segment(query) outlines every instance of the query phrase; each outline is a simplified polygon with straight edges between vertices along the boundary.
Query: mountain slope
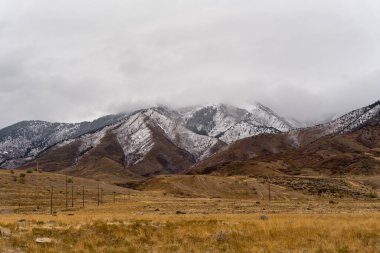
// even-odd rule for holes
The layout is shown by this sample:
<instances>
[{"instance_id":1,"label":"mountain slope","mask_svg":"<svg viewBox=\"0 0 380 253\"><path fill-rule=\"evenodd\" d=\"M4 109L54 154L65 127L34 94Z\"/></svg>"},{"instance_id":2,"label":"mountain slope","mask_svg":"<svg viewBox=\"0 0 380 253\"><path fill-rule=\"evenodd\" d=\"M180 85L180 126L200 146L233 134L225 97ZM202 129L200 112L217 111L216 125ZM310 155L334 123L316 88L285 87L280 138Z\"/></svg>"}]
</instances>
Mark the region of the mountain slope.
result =
<instances>
[{"instance_id":1,"label":"mountain slope","mask_svg":"<svg viewBox=\"0 0 380 253\"><path fill-rule=\"evenodd\" d=\"M226 105L207 105L180 112L162 107L157 107L140 110L129 115L125 114L110 115L91 122L84 122L76 124L54 123L39 121L33 121L21 122L0 130L0 166L10 168L19 166L34 159L43 152L70 144L79 140L78 149L75 153L78 159L98 144L110 127L114 127L116 123L121 123L120 127L115 130L115 136L123 151L126 167L131 166L141 161L150 151L153 147L154 135L159 132L152 133L151 128L160 129L160 133L166 136L169 142L178 148L187 152L192 156L191 160L197 162L209 156L224 145L246 137L267 133L277 133L291 128L287 121L279 117L268 108L261 105L253 106L248 110Z\"/></svg>"},{"instance_id":2,"label":"mountain slope","mask_svg":"<svg viewBox=\"0 0 380 253\"><path fill-rule=\"evenodd\" d=\"M371 125L375 125L379 124L380 120L380 100L372 104L352 111L327 123L308 128L291 130L288 135L296 145L301 146L305 145L327 135L334 134L348 133L364 126Z\"/></svg>"},{"instance_id":3,"label":"mountain slope","mask_svg":"<svg viewBox=\"0 0 380 253\"><path fill-rule=\"evenodd\" d=\"M166 108L158 107L138 111L118 122L95 132L86 134L79 137L56 144L39 155L36 161L31 162L25 166L35 166L38 161L41 169L50 171L54 170L79 176L97 178L105 178L114 182L123 182L125 178L156 175L182 172L204 156L214 152L226 144L215 138L196 134L181 125L181 119L177 113ZM62 161L57 165L57 160Z\"/></svg>"},{"instance_id":4,"label":"mountain slope","mask_svg":"<svg viewBox=\"0 0 380 253\"><path fill-rule=\"evenodd\" d=\"M114 123L126 117L126 114L119 114L115 115L109 115L90 122L85 122L72 124L68 123L54 123L42 121L26 121L20 122L0 130L0 166L5 167L13 167L18 166L26 161L34 158L38 154L44 150L64 140L75 138L86 133L92 132Z\"/></svg>"},{"instance_id":5,"label":"mountain slope","mask_svg":"<svg viewBox=\"0 0 380 253\"><path fill-rule=\"evenodd\" d=\"M236 142L227 149L219 152L207 159L195 165L188 173L195 174L234 175L273 176L285 175L292 176L330 176L353 175L380 175L380 125L376 126L367 126L353 131L349 133L330 135L325 136L300 148L291 147L287 141L285 134L277 135L272 135L271 138L260 140L261 136L257 137L252 137L256 141L243 140ZM271 143L272 147L280 148L278 150L268 149L267 141Z\"/></svg>"},{"instance_id":6,"label":"mountain slope","mask_svg":"<svg viewBox=\"0 0 380 253\"><path fill-rule=\"evenodd\" d=\"M23 122L18 125L1 130L1 136L4 141L0 143L2 166L14 167L27 162L24 167L35 166L38 161L41 168L48 171L53 171L94 178L106 178L111 181L121 183L127 178L151 177L160 174L182 173L192 168L195 173L218 170L217 165L229 162L264 159L269 160L275 157L295 155L301 162L304 148L315 143L327 136L334 136L338 134L349 134L365 126L376 126L379 122L380 103L377 102L369 106L358 109L328 123L303 129L291 129L292 125L286 120L278 116L268 108L259 104L246 109L225 105L209 105L178 111L163 107L156 107L140 110L128 115L123 114L105 117L91 123L67 124L40 122ZM295 168L295 163L285 158L285 168ZM317 166L309 163L315 172ZM311 158L314 153L304 153ZM327 142L326 146L338 144ZM267 173L277 173L271 169ZM298 165L306 169L306 165ZM377 155L370 150L370 154Z\"/></svg>"},{"instance_id":7,"label":"mountain slope","mask_svg":"<svg viewBox=\"0 0 380 253\"><path fill-rule=\"evenodd\" d=\"M221 104L210 104L182 112L185 120L186 127L196 133L209 136L215 137L227 143L231 143L235 141L247 137L267 133L277 133L283 131L287 131L294 128L289 122L275 114L272 110L260 104L252 105L247 106L249 110L238 108L233 106Z\"/></svg>"},{"instance_id":8,"label":"mountain slope","mask_svg":"<svg viewBox=\"0 0 380 253\"><path fill-rule=\"evenodd\" d=\"M289 174L299 173L303 174L313 173L336 174L380 174L380 103L377 102L368 106L355 110L336 119L329 123L309 128L293 130L286 133L256 136L237 141L197 164L191 169L190 173L195 173L254 174L256 170L262 170L263 166L267 169L264 174L272 173L272 169L281 173L285 172Z\"/></svg>"},{"instance_id":9,"label":"mountain slope","mask_svg":"<svg viewBox=\"0 0 380 253\"><path fill-rule=\"evenodd\" d=\"M335 149L338 144L335 142L326 142L329 138L338 139L342 138L341 142L346 143L350 143L351 135L357 136L357 131L372 132L370 140L377 140L376 135L379 131L378 127L380 120L380 102L376 102L370 105L350 112L336 119L331 122L313 127L292 130L286 133L263 135L256 136L240 140L219 151L208 158L193 166L192 170L194 173L220 170L220 165L235 161L258 160L271 160L276 161L280 156L285 155L290 158L286 160L299 159L300 162L297 166L306 167L311 166L314 168L320 167L327 168L331 170L334 166L340 168L332 159L324 165L319 163L301 163L302 160L309 161L308 158L322 150ZM340 163L348 166L353 164L359 157L354 155L355 159L351 157ZM356 150L344 149L339 153L344 154L345 151L349 153L365 153L364 149ZM304 152L314 145L318 147L313 149L313 152ZM377 156L375 151L371 152L367 150L375 159ZM376 163L372 163L374 172L378 170ZM363 161L369 158L362 155ZM360 144L351 144L348 146L356 146ZM371 128L367 130L360 130L363 128ZM290 166L293 170L296 166ZM355 171L354 167L349 171ZM357 171L364 171L361 168ZM380 148L376 146L372 149ZM320 156L319 159L325 161Z\"/></svg>"}]
</instances>

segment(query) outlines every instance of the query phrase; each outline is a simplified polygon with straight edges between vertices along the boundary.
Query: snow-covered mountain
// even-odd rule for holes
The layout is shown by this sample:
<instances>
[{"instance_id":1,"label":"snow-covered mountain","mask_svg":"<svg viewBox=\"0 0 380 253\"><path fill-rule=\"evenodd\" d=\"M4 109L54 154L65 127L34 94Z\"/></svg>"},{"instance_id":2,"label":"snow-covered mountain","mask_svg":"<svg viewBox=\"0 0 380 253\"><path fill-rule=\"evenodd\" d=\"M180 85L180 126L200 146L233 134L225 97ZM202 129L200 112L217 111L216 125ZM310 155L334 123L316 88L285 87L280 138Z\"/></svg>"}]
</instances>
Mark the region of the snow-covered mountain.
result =
<instances>
[{"instance_id":1,"label":"snow-covered mountain","mask_svg":"<svg viewBox=\"0 0 380 253\"><path fill-rule=\"evenodd\" d=\"M349 132L365 124L370 123L377 124L380 120L380 100L370 105L352 111L342 116L335 119L328 123L321 125L320 127L326 128L326 134L337 133L344 133Z\"/></svg>"},{"instance_id":2,"label":"snow-covered mountain","mask_svg":"<svg viewBox=\"0 0 380 253\"><path fill-rule=\"evenodd\" d=\"M81 142L76 151L76 163L87 153L96 147L107 134L115 134L117 143L123 151L125 166L132 166L142 161L147 154L153 150L156 145L155 139L157 134L164 138L177 148L185 152L195 162L200 160L212 154L216 149L240 139L247 137L265 133L275 133L290 130L293 126L289 122L277 115L267 107L259 104L252 105L246 109L220 104L198 106L191 109L177 111L162 107L157 107L140 110L129 115L125 114L112 115L101 118L92 122L86 122L74 124L54 123L39 121L31 121L21 122L0 130L0 167L15 167L34 159L37 155L42 154L46 150L56 150L77 141Z\"/></svg>"},{"instance_id":3,"label":"snow-covered mountain","mask_svg":"<svg viewBox=\"0 0 380 253\"><path fill-rule=\"evenodd\" d=\"M370 105L354 110L327 123L310 127L293 129L285 133L256 136L237 141L220 150L214 154L191 167L188 172L206 174L219 172L224 175L231 175L242 172L247 173L248 167L257 163L263 157L265 162L271 161L288 160L292 168L288 171L292 173L296 170L298 174L305 167L308 172L312 167L319 173L327 172L340 174L345 173L365 174L378 173L379 169L378 153L380 142L380 100ZM256 167L252 166L252 173L257 173ZM228 166L229 162L236 166ZM234 161L239 161L239 163L231 163Z\"/></svg>"},{"instance_id":4,"label":"snow-covered mountain","mask_svg":"<svg viewBox=\"0 0 380 253\"><path fill-rule=\"evenodd\" d=\"M215 137L227 143L231 143L239 139L265 133L274 133L288 131L296 127L297 126L291 124L290 122L274 113L271 109L260 104L256 102L256 104L249 105L244 109L222 104L211 104L186 110L182 110L185 122L187 128L199 134Z\"/></svg>"},{"instance_id":5,"label":"snow-covered mountain","mask_svg":"<svg viewBox=\"0 0 380 253\"><path fill-rule=\"evenodd\" d=\"M167 108L160 107L156 107L140 111L132 115L118 128L114 130L117 134L118 141L123 149L128 165L131 165L137 162L145 156L154 146L152 128L159 128L168 140L170 140L173 144L189 153L197 160L210 154L210 149L218 143L218 139L198 134L193 132L185 127L180 114Z\"/></svg>"},{"instance_id":6,"label":"snow-covered mountain","mask_svg":"<svg viewBox=\"0 0 380 253\"><path fill-rule=\"evenodd\" d=\"M118 114L105 116L91 122L71 123L54 123L43 121L23 121L7 127L0 130L0 166L5 167L15 167L20 165L27 160L31 160L38 154L44 150L64 140L73 139L84 134L92 132L119 121L128 115L124 114Z\"/></svg>"},{"instance_id":7,"label":"snow-covered mountain","mask_svg":"<svg viewBox=\"0 0 380 253\"><path fill-rule=\"evenodd\" d=\"M370 125L375 125L379 124L380 120L380 100L370 105L354 110L334 119L329 122L310 127L300 129L296 129L289 131L288 135L290 139L292 139L296 147L297 146L307 144L324 136L332 134L339 134L348 133L353 131L363 126Z\"/></svg>"},{"instance_id":8,"label":"snow-covered mountain","mask_svg":"<svg viewBox=\"0 0 380 253\"><path fill-rule=\"evenodd\" d=\"M210 156L220 149L238 140L255 135L288 132L295 142L300 143L334 133L342 133L353 130L361 126L373 122L378 125L380 115L380 101L369 106L358 109L328 123L310 128L305 131L297 128L296 124L275 114L272 110L260 104L251 105L241 108L223 104L211 104L178 110L174 110L164 107L156 107L139 110L130 114L122 114L106 116L92 122L84 122L75 124L57 123L38 121L24 121L0 130L0 166L7 168L16 167L34 160L41 160L47 166L51 161L49 169L54 169L57 165L57 161L64 157L65 161L60 169L68 167L92 168L99 163L103 164L102 170L109 167L117 168L119 172L126 169L133 173L144 171L143 175L155 174L163 172L177 172Z\"/></svg>"}]
</instances>

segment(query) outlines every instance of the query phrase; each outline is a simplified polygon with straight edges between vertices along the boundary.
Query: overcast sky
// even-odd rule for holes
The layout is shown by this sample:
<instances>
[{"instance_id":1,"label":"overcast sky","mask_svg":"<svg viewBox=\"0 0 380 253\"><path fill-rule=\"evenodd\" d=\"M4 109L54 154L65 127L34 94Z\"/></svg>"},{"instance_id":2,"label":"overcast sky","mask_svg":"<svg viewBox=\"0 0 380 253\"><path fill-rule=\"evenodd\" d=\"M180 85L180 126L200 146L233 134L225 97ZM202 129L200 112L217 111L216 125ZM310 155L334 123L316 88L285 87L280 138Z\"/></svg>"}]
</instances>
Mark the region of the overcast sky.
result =
<instances>
[{"instance_id":1,"label":"overcast sky","mask_svg":"<svg viewBox=\"0 0 380 253\"><path fill-rule=\"evenodd\" d=\"M380 99L380 1L359 0L245 0L98 0L0 0L0 128L21 120L35 119L71 122L92 119L105 114L131 110L157 104L165 104L176 107L202 103L217 102L236 104L258 101L270 107L281 115L301 119L319 119L333 113L340 113L366 105Z\"/></svg>"}]
</instances>

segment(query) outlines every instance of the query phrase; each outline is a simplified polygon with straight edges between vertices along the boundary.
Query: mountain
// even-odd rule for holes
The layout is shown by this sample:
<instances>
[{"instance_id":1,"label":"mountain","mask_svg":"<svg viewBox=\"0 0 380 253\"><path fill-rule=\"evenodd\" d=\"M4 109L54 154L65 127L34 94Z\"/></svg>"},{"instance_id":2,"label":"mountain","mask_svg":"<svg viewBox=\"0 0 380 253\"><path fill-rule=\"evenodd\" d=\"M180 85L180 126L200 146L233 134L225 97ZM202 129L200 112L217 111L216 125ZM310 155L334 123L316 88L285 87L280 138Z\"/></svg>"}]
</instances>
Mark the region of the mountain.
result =
<instances>
[{"instance_id":1,"label":"mountain","mask_svg":"<svg viewBox=\"0 0 380 253\"><path fill-rule=\"evenodd\" d=\"M34 167L38 161L41 170L59 172L122 183L127 178L149 177L161 174L196 173L206 173L220 170L219 165L232 162L255 160L270 160L283 155L289 158L283 160L287 164L294 164L289 157L294 156L297 161L312 161L320 150L316 149L309 153L301 153L325 138L338 135L347 136L365 127L377 127L379 122L380 102L370 105L351 112L328 123L311 127L299 129L292 122L281 117L268 108L260 104L251 105L241 108L223 104L212 104L177 110L164 107L155 107L139 110L129 114L110 115L94 121L75 124L55 123L36 121L22 122L0 130L0 157L3 167ZM365 150L375 158L378 154L372 150ZM339 144L335 142L326 142L334 148ZM311 159L304 159L302 155L308 155ZM293 166L283 165L287 168L296 168ZM371 131L378 132L377 128ZM262 171L267 171L266 166Z\"/></svg>"},{"instance_id":2,"label":"mountain","mask_svg":"<svg viewBox=\"0 0 380 253\"><path fill-rule=\"evenodd\" d=\"M261 105L251 106L249 110L221 104L219 105L205 105L176 111L165 107L156 107L139 110L133 113L106 116L93 122L85 122L76 124L54 123L36 121L22 122L0 130L0 166L5 167L34 166L38 160L42 169L53 171L64 171L90 177L96 171L113 172L115 180L124 174L139 176L144 176L165 173L176 173L186 170L194 164L208 157L227 144L246 137L266 133L278 133L289 130L293 127L284 119L278 116L268 108Z\"/></svg>"},{"instance_id":3,"label":"mountain","mask_svg":"<svg viewBox=\"0 0 380 253\"><path fill-rule=\"evenodd\" d=\"M90 133L121 120L127 115L125 114L118 114L105 116L91 122L74 123L54 123L43 121L23 121L7 127L0 130L0 166L5 167L16 167L32 159L38 154L48 148L64 140L75 138L86 133Z\"/></svg>"},{"instance_id":4,"label":"mountain","mask_svg":"<svg viewBox=\"0 0 380 253\"><path fill-rule=\"evenodd\" d=\"M274 175L281 172L306 174L311 173L338 174L380 174L380 101L367 106L350 112L328 123L308 128L291 130L285 133L254 136L237 141L232 144L193 166L188 173L203 174L213 173L232 174L253 174Z\"/></svg>"},{"instance_id":5,"label":"mountain","mask_svg":"<svg viewBox=\"0 0 380 253\"><path fill-rule=\"evenodd\" d=\"M214 152L227 144L215 138L194 133L185 127L180 114L167 108L155 107L138 111L130 115L121 121L105 127L97 132L88 134L57 144L39 155L36 160L40 163L41 168L48 171L64 171L75 175L96 178L102 178L106 177L110 180L117 182L127 176L137 177L182 172L198 161ZM56 160L61 161L57 164Z\"/></svg>"},{"instance_id":6,"label":"mountain","mask_svg":"<svg viewBox=\"0 0 380 253\"><path fill-rule=\"evenodd\" d=\"M219 139L227 143L231 143L237 140L247 137L267 133L277 133L295 128L295 126L285 119L280 117L267 107L257 103L248 106L244 109L222 104L212 104L193 108L189 110L183 110L182 114L185 120L186 127L196 133L203 135L211 136Z\"/></svg>"}]
</instances>

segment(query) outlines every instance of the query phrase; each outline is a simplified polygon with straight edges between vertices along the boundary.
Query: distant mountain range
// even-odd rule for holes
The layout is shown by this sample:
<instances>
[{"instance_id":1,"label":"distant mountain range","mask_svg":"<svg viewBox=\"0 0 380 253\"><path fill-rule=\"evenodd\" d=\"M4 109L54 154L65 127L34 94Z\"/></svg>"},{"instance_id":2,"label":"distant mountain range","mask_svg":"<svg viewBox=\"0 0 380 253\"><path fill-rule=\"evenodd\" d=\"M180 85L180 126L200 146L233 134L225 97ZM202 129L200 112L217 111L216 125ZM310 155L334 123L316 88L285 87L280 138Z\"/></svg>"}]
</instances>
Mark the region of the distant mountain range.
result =
<instances>
[{"instance_id":1,"label":"distant mountain range","mask_svg":"<svg viewBox=\"0 0 380 253\"><path fill-rule=\"evenodd\" d=\"M179 173L212 161L241 141L251 140L247 137L258 136L262 143L269 142L276 136L286 136L286 141L280 144L297 148L327 135L344 133L348 133L368 124L379 124L380 102L370 105L351 112L328 123L312 127L300 128L304 124L281 117L265 106L257 103L241 108L224 104L210 104L177 110L164 107L156 107L139 110L129 114L121 114L105 116L92 122L84 122L75 124L55 123L40 121L23 121L0 130L0 167L9 168L35 166L38 161L41 168L48 171L57 171L82 176L100 178L107 177L113 181L121 181L126 175L132 177L149 176L166 173ZM222 160L229 160L226 152ZM245 153L253 152L249 147Z\"/></svg>"},{"instance_id":2,"label":"distant mountain range","mask_svg":"<svg viewBox=\"0 0 380 253\"><path fill-rule=\"evenodd\" d=\"M272 110L260 104L251 105L248 110L227 105L219 104L210 104L176 111L165 107L157 107L140 110L130 114L107 115L92 122L84 122L75 124L46 122L42 121L23 121L0 130L0 167L16 167L34 159L37 155L59 143L66 141L65 143L79 139L85 142L89 139L100 138L104 135L109 126L120 124L117 136L118 142L122 147L125 154L127 164L132 164L136 156L144 156L151 147L151 131L147 128L154 125L163 130L169 140L188 152L197 160L208 155L208 149L217 143L230 143L242 138L263 133L272 133L289 130L297 126L275 114ZM93 141L92 143L83 144L82 149L87 149L96 145ZM140 146L146 144L145 149Z\"/></svg>"},{"instance_id":3,"label":"distant mountain range","mask_svg":"<svg viewBox=\"0 0 380 253\"><path fill-rule=\"evenodd\" d=\"M236 141L227 147L217 152L210 157L196 164L189 169L188 173L203 174L214 173L228 175L240 174L259 175L280 175L284 173L288 175L319 175L320 173L330 175L352 174L367 175L380 174L380 101L367 106L350 112L327 123L311 127L294 129L280 134L268 134L251 137Z\"/></svg>"}]
</instances>

